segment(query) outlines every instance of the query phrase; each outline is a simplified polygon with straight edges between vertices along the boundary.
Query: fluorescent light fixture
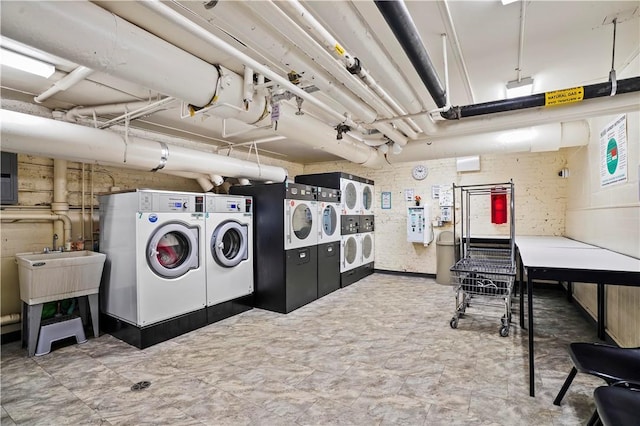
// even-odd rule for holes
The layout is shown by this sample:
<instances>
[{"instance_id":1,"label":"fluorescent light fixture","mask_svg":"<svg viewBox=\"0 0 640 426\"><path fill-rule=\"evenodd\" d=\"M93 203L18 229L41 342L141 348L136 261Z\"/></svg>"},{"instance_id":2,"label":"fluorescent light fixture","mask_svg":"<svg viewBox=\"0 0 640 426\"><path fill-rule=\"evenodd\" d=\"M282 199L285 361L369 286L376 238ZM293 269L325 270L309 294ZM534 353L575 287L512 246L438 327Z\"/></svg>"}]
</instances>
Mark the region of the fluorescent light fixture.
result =
<instances>
[{"instance_id":1,"label":"fluorescent light fixture","mask_svg":"<svg viewBox=\"0 0 640 426\"><path fill-rule=\"evenodd\" d=\"M532 94L533 90L533 79L529 77L521 79L520 81L515 80L508 82L506 85L506 99L530 95Z\"/></svg>"},{"instance_id":2,"label":"fluorescent light fixture","mask_svg":"<svg viewBox=\"0 0 640 426\"><path fill-rule=\"evenodd\" d=\"M52 65L3 48L0 53L0 63L4 65L46 78L51 77L55 71L55 67Z\"/></svg>"},{"instance_id":3,"label":"fluorescent light fixture","mask_svg":"<svg viewBox=\"0 0 640 426\"><path fill-rule=\"evenodd\" d=\"M507 5L515 2L519 0L501 0L502 5Z\"/></svg>"}]
</instances>

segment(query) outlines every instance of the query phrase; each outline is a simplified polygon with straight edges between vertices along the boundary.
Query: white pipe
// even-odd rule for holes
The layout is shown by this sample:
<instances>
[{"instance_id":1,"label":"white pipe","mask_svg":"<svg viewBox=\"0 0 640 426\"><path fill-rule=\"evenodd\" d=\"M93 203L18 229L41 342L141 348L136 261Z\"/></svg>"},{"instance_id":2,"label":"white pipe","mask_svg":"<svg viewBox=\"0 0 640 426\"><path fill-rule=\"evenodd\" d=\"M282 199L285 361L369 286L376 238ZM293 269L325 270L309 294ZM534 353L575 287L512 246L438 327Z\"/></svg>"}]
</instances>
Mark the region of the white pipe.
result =
<instances>
[{"instance_id":1,"label":"white pipe","mask_svg":"<svg viewBox=\"0 0 640 426\"><path fill-rule=\"evenodd\" d=\"M242 2L225 2L209 12L202 10L209 21L247 43L251 42L252 48L275 63L280 63L284 69L304 72L304 78L309 81L352 113L355 118L369 124L377 118L376 111L352 94L341 89L340 81L329 77L324 69L316 63L299 49L291 46L289 41L269 28L253 15ZM267 16L259 12L262 17L269 20L272 25L277 26L286 25L279 22L274 22ZM253 22L248 27L245 22ZM257 8L260 4L251 4ZM282 13L277 7L276 12Z\"/></svg>"},{"instance_id":2,"label":"white pipe","mask_svg":"<svg viewBox=\"0 0 640 426\"><path fill-rule=\"evenodd\" d=\"M94 113L97 116L116 114L122 114L128 111L137 110L145 107L149 105L150 101L133 101L135 102L130 102L111 104L89 107L75 107L66 112L65 119L68 121L75 121L78 117L85 116L93 116Z\"/></svg>"},{"instance_id":3,"label":"white pipe","mask_svg":"<svg viewBox=\"0 0 640 426\"><path fill-rule=\"evenodd\" d=\"M403 74L395 67L391 61L380 60L377 58L384 58L388 55L380 45L375 36L376 31L364 21L361 14L356 11L353 2L339 1L334 1L329 8L320 6L316 7L313 1L305 4L309 8L326 23L331 23L331 30L339 39L348 40L351 50L358 53L359 58L366 63L376 64L376 70L377 80L411 113L417 113L425 111L426 109ZM426 114L414 118L418 126L424 131L435 128L433 122Z\"/></svg>"},{"instance_id":4,"label":"white pipe","mask_svg":"<svg viewBox=\"0 0 640 426\"><path fill-rule=\"evenodd\" d=\"M171 97L167 97L151 103L149 103L145 106L136 109L130 110L127 108L125 108L125 112L119 116L109 120L100 124L99 128L103 129L111 126L121 121L131 120L150 114L159 110L161 106L172 104L176 99Z\"/></svg>"},{"instance_id":5,"label":"white pipe","mask_svg":"<svg viewBox=\"0 0 640 426\"><path fill-rule=\"evenodd\" d=\"M67 161L62 159L54 159L53 164L53 194L51 206L51 209L54 214L64 215L68 215L69 207L67 197L68 193L67 188ZM66 242L72 240L71 232L69 229L69 233L64 232L60 222L54 222L53 234L62 235L64 238L58 241L61 247L65 247Z\"/></svg>"},{"instance_id":6,"label":"white pipe","mask_svg":"<svg viewBox=\"0 0 640 426\"><path fill-rule=\"evenodd\" d=\"M66 90L84 79L94 72L92 69L83 66L79 66L62 78L56 82L47 90L34 98L35 102L41 103L58 92Z\"/></svg>"},{"instance_id":7,"label":"white pipe","mask_svg":"<svg viewBox=\"0 0 640 426\"><path fill-rule=\"evenodd\" d=\"M208 63L174 46L94 4L84 2L8 2L2 4L2 35L84 66L140 85L198 106L206 106L213 97L218 76L217 70Z\"/></svg>"},{"instance_id":8,"label":"white pipe","mask_svg":"<svg viewBox=\"0 0 640 426\"><path fill-rule=\"evenodd\" d=\"M520 82L521 80L522 66L522 62L524 47L525 25L526 5L526 1L524 0L521 3L520 29L519 36L518 61L516 70L517 72L517 81Z\"/></svg>"},{"instance_id":9,"label":"white pipe","mask_svg":"<svg viewBox=\"0 0 640 426\"><path fill-rule=\"evenodd\" d=\"M209 177L214 186L217 187L223 184L224 183L224 179L222 176L213 174L210 174Z\"/></svg>"},{"instance_id":10,"label":"white pipe","mask_svg":"<svg viewBox=\"0 0 640 426\"><path fill-rule=\"evenodd\" d=\"M294 40L297 47L313 59L311 60L297 54L297 50L292 50L289 42L257 22L252 25L249 34L244 36L256 44L261 45L263 50L275 56L275 60L284 64L291 63L299 69L310 71L315 85L351 111L365 123L372 123L377 113L387 116L397 115L379 97L354 77L300 27L293 21L280 9L271 2L250 2L251 7L266 21L276 28L290 40ZM251 18L238 1L224 4L234 8L224 15L224 22L228 25L234 19L238 20L235 26L227 27L231 33L243 32L245 26L244 21ZM407 144L407 138L389 125L381 126L377 123L372 126L393 140L402 145ZM397 122L398 129L412 138L416 138L417 134L411 127L402 121ZM316 64L329 71L336 80L327 80ZM340 89L342 84L358 96L358 99ZM359 99L365 100L367 111L363 110L363 105ZM254 33L260 31L259 35Z\"/></svg>"},{"instance_id":11,"label":"white pipe","mask_svg":"<svg viewBox=\"0 0 640 426\"><path fill-rule=\"evenodd\" d=\"M21 320L21 314L19 313L15 313L11 314L3 315L0 318L0 326L4 326L12 324L19 323Z\"/></svg>"},{"instance_id":12,"label":"white pipe","mask_svg":"<svg viewBox=\"0 0 640 426\"><path fill-rule=\"evenodd\" d=\"M315 32L319 39L329 52L341 59L348 68L352 67L356 64L355 56L348 52L346 48L340 44L300 2L295 0L284 2L279 2L280 7L286 8L290 10L307 24L307 29ZM396 114L404 115L406 112L378 83L371 75L367 69L361 63L361 69L358 75L364 82L394 110ZM415 131L422 132L419 128L411 128L400 120L397 124L410 138L415 139L416 135ZM386 106L382 105L382 109L391 112ZM288 27L279 27L281 31Z\"/></svg>"},{"instance_id":13,"label":"white pipe","mask_svg":"<svg viewBox=\"0 0 640 426\"><path fill-rule=\"evenodd\" d=\"M60 244L64 247L64 242L72 238L71 233L71 221L68 215L62 214L58 214L51 212L14 211L1 210L0 213L0 220L17 220L40 221L42 220L47 221L63 221L63 233L61 233L62 237Z\"/></svg>"},{"instance_id":14,"label":"white pipe","mask_svg":"<svg viewBox=\"0 0 640 426\"><path fill-rule=\"evenodd\" d=\"M84 2L69 4L62 2L32 2L21 6L12 4L3 8L2 33L37 48L65 57L69 57L86 66L92 66L84 61L113 63L113 56L121 55L125 65L108 67L96 63L94 68L189 102L194 105L201 105L200 100L193 92L207 93L204 104L208 104L214 91L208 91L209 86L218 87L219 74L217 68L194 57L141 29L126 22L95 5ZM220 40L207 31L158 2L144 4L169 19L174 20L183 28L215 46L222 46L225 52L246 59L246 64L259 72L259 81L266 76L329 114L338 123L344 122L360 132L363 128L277 75ZM321 142L328 152L357 163L365 162L377 155L367 146L356 147L350 137L337 142L334 133L328 141ZM219 101L224 103L230 98L235 100L230 105L242 105L242 78L236 74L221 68L224 80L228 85L220 84ZM214 111L221 117L236 117L250 123L255 122L264 109L264 103L253 101L248 112L242 114L237 110L219 108ZM303 126L294 125L298 130L297 134L280 133L302 142L317 146L316 134L306 131ZM295 110L287 109L302 124L306 123L315 128L320 122L306 114L303 119L295 115ZM133 51L146 50L133 58L129 58L130 51L115 53L129 48ZM258 170L242 174L260 180ZM59 27L67 29L57 37L50 37ZM335 132L329 126L323 125L322 134ZM266 180L281 181L282 174L277 172L276 177ZM158 158L156 145L156 153L150 154L152 158ZM82 161L93 160L93 156L88 156ZM175 84L177 90L165 88ZM140 160L145 164L150 162L148 158ZM120 153L116 164L123 161ZM238 170L229 170L234 177ZM201 172L211 172L209 167ZM52 28L52 22L56 23L56 28Z\"/></svg>"},{"instance_id":15,"label":"white pipe","mask_svg":"<svg viewBox=\"0 0 640 426\"><path fill-rule=\"evenodd\" d=\"M513 153L518 152L532 152L553 151L563 147L588 145L590 134L588 122L582 120L577 122L557 123L538 126L527 129L521 129L516 131L494 132L454 137L443 137L420 141L415 141L405 147L400 155L388 157L388 161L394 163L469 156L472 155Z\"/></svg>"},{"instance_id":16,"label":"white pipe","mask_svg":"<svg viewBox=\"0 0 640 426\"><path fill-rule=\"evenodd\" d=\"M253 69L245 65L244 70L244 93L243 100L246 110L250 109L249 108L249 104L253 98L253 78L254 74Z\"/></svg>"},{"instance_id":17,"label":"white pipe","mask_svg":"<svg viewBox=\"0 0 640 426\"><path fill-rule=\"evenodd\" d=\"M451 109L450 96L449 74L448 69L447 46L447 35L443 33L441 36L442 37L443 57L444 67L445 89L445 95L446 103L444 107L448 109L445 110Z\"/></svg>"},{"instance_id":18,"label":"white pipe","mask_svg":"<svg viewBox=\"0 0 640 426\"><path fill-rule=\"evenodd\" d=\"M458 67L461 72L461 76L463 80L465 89L469 98L469 104L476 103L474 94L470 79L468 70L457 34L450 9L447 0L442 0L437 2L442 15L444 15L443 19L446 31L449 36L452 45L454 56L458 63Z\"/></svg>"},{"instance_id":19,"label":"white pipe","mask_svg":"<svg viewBox=\"0 0 640 426\"><path fill-rule=\"evenodd\" d=\"M169 147L165 144L130 136L128 145L122 136L112 132L0 109L0 119L3 150L55 158L64 158L74 161L94 163L107 163L127 167L150 170L160 167L164 164L163 171L191 171L195 173L209 174L213 172L226 176L245 177L260 181L269 180L283 182L287 176L287 170L280 167L261 165L229 157L177 146ZM167 147L168 155L164 152Z\"/></svg>"},{"instance_id":20,"label":"white pipe","mask_svg":"<svg viewBox=\"0 0 640 426\"><path fill-rule=\"evenodd\" d=\"M141 4L155 12L174 23L184 30L192 34L209 43L216 48L240 60L243 64L252 68L256 71L261 73L287 90L300 97L311 104L317 107L334 118L354 128L359 128L358 124L333 109L313 96L291 83L269 68L245 54L241 52L196 23L165 5L158 0L150 0ZM145 86L150 87L146 82Z\"/></svg>"}]
</instances>

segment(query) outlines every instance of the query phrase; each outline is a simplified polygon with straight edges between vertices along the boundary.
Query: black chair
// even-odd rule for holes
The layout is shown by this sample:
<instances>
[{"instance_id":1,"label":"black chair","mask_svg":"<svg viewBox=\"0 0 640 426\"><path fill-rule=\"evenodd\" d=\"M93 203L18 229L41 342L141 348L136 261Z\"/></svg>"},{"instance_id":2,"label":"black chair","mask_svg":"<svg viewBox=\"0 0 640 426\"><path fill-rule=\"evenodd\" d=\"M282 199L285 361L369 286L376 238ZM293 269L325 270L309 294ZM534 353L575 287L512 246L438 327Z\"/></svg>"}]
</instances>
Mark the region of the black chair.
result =
<instances>
[{"instance_id":1,"label":"black chair","mask_svg":"<svg viewBox=\"0 0 640 426\"><path fill-rule=\"evenodd\" d=\"M640 426L640 393L639 384L631 385L627 383L623 383L621 388L618 384L599 387L594 391L594 398L596 405L595 421L593 424L602 424L605 426Z\"/></svg>"},{"instance_id":2,"label":"black chair","mask_svg":"<svg viewBox=\"0 0 640 426\"><path fill-rule=\"evenodd\" d=\"M596 343L570 343L569 352L574 365L553 403L555 405L559 406L564 396L572 382L578 372L590 374L602 378L609 385L619 382L629 382L640 383L640 348L622 348Z\"/></svg>"}]
</instances>

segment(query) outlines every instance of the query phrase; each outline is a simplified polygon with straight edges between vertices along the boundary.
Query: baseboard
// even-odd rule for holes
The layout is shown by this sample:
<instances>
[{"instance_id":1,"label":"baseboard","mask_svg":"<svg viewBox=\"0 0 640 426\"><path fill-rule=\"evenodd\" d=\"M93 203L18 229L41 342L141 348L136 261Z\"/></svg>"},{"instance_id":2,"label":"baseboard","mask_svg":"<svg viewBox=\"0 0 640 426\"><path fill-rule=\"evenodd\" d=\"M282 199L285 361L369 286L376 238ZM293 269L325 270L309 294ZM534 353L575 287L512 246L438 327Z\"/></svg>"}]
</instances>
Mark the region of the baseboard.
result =
<instances>
[{"instance_id":1,"label":"baseboard","mask_svg":"<svg viewBox=\"0 0 640 426\"><path fill-rule=\"evenodd\" d=\"M21 331L19 330L14 330L16 331L5 333L1 335L0 336L0 344L5 344L21 340Z\"/></svg>"},{"instance_id":2,"label":"baseboard","mask_svg":"<svg viewBox=\"0 0 640 426\"><path fill-rule=\"evenodd\" d=\"M378 273L390 275L407 276L436 279L436 274L422 273L415 272L399 271L379 269L374 269L374 273Z\"/></svg>"}]
</instances>

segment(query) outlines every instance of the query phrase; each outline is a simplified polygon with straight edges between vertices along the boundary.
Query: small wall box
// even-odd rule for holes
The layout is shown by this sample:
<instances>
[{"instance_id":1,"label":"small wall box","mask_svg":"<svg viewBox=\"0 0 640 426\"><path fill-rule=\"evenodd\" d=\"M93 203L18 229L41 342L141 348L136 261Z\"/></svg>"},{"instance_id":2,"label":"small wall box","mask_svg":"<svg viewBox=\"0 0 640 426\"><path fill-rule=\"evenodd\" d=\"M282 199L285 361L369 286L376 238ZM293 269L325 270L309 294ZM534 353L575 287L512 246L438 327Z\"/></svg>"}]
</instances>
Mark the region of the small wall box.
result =
<instances>
[{"instance_id":1,"label":"small wall box","mask_svg":"<svg viewBox=\"0 0 640 426\"><path fill-rule=\"evenodd\" d=\"M1 152L1 181L0 196L2 205L14 205L18 203L18 179L17 154L5 152Z\"/></svg>"}]
</instances>

